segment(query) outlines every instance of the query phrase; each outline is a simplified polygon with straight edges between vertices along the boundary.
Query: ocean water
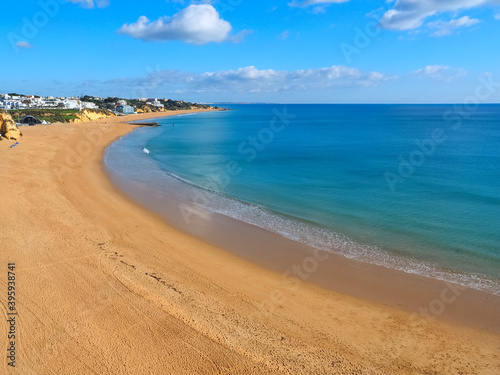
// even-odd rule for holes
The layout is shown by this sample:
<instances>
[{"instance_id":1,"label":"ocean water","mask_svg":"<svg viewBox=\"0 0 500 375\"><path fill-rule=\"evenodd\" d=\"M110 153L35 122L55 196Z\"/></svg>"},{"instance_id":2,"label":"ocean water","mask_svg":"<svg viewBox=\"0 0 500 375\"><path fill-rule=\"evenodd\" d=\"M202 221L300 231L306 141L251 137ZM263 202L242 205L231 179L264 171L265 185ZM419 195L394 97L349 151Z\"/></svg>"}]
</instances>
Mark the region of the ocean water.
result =
<instances>
[{"instance_id":1,"label":"ocean water","mask_svg":"<svg viewBox=\"0 0 500 375\"><path fill-rule=\"evenodd\" d=\"M233 110L170 117L158 120L162 127L138 129L108 147L105 160L107 167L125 178L142 182L176 196L186 202L179 210L186 220L200 209L222 214L275 232L287 238L348 257L410 272L459 283L500 295L500 105L483 105L473 108L456 105L253 105L223 105Z\"/></svg>"}]
</instances>

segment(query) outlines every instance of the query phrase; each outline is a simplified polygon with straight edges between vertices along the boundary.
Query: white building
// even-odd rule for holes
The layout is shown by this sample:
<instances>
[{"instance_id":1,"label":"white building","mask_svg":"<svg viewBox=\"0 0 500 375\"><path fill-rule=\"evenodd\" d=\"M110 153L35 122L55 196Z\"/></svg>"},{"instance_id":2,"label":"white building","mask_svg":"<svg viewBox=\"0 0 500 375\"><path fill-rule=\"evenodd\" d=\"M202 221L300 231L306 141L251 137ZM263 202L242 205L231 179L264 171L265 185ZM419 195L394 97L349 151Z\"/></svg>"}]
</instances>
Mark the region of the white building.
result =
<instances>
[{"instance_id":1,"label":"white building","mask_svg":"<svg viewBox=\"0 0 500 375\"><path fill-rule=\"evenodd\" d=\"M42 106L46 108L57 108L58 104L59 104L59 100L52 97L42 98Z\"/></svg>"},{"instance_id":2,"label":"white building","mask_svg":"<svg viewBox=\"0 0 500 375\"><path fill-rule=\"evenodd\" d=\"M33 108L54 108L75 109L79 110L84 109L98 109L99 107L95 104L91 102L81 102L79 97L37 97L33 95L29 95L25 97L17 96L11 96L7 94L0 94L0 109L7 110Z\"/></svg>"},{"instance_id":3,"label":"white building","mask_svg":"<svg viewBox=\"0 0 500 375\"><path fill-rule=\"evenodd\" d=\"M1 102L0 103L6 109L23 109L27 108L27 105L21 102L22 101L12 100L5 100Z\"/></svg>"},{"instance_id":4,"label":"white building","mask_svg":"<svg viewBox=\"0 0 500 375\"><path fill-rule=\"evenodd\" d=\"M64 104L64 108L67 109L81 109L81 103L79 100L71 99L65 99L61 102Z\"/></svg>"},{"instance_id":5,"label":"white building","mask_svg":"<svg viewBox=\"0 0 500 375\"><path fill-rule=\"evenodd\" d=\"M164 105L160 103L161 102L157 99L155 98L153 99L148 99L148 100L147 104L152 105L158 107L164 107Z\"/></svg>"},{"instance_id":6,"label":"white building","mask_svg":"<svg viewBox=\"0 0 500 375\"><path fill-rule=\"evenodd\" d=\"M99 108L95 103L91 102L81 102L82 108L85 109L97 109Z\"/></svg>"}]
</instances>

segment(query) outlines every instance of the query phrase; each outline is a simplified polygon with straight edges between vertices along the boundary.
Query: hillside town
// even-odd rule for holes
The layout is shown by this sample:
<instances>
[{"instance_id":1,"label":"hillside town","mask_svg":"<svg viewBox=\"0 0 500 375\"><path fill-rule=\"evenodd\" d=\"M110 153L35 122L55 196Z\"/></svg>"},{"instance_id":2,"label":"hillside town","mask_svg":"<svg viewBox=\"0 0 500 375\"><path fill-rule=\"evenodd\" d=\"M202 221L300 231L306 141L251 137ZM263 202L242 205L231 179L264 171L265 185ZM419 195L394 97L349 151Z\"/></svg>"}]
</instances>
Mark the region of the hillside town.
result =
<instances>
[{"instance_id":1,"label":"hillside town","mask_svg":"<svg viewBox=\"0 0 500 375\"><path fill-rule=\"evenodd\" d=\"M108 97L104 98L86 95L81 97L60 97L16 94L16 93L0 94L0 110L52 109L80 110L89 109L101 109L108 110L113 112L127 114L138 112L153 112L165 110L187 109L191 107L206 107L208 106L195 103L189 103L182 100L178 101L169 99L148 98L128 99L124 99L116 97Z\"/></svg>"},{"instance_id":2,"label":"hillside town","mask_svg":"<svg viewBox=\"0 0 500 375\"><path fill-rule=\"evenodd\" d=\"M150 98L126 99L115 97L108 97L104 98L86 95L79 97L59 97L31 95L26 95L14 93L0 94L0 124L12 123L12 130L16 126L48 125L54 123L74 123L90 121L111 116L121 116L135 114L196 109L208 109L212 107L204 104L191 103L181 100ZM0 134L4 136L7 132L7 127L3 125L4 131ZM10 138L18 139L15 135ZM217 106L212 108L219 109Z\"/></svg>"},{"instance_id":3,"label":"hillside town","mask_svg":"<svg viewBox=\"0 0 500 375\"><path fill-rule=\"evenodd\" d=\"M87 109L98 109L98 107L95 103L82 101L79 97L51 97L53 96L44 97L33 95L5 94L0 94L0 109L6 110L25 109L80 109L78 110Z\"/></svg>"}]
</instances>

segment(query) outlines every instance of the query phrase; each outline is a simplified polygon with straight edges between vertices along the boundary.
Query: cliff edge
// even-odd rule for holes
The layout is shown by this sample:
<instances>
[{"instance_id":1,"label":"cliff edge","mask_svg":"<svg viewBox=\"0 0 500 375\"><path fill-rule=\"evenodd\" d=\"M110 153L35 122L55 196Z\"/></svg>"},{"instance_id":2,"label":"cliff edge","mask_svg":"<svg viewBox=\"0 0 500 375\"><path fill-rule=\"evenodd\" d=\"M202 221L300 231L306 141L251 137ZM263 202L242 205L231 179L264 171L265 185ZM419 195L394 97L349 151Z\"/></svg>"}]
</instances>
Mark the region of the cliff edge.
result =
<instances>
[{"instance_id":1,"label":"cliff edge","mask_svg":"<svg viewBox=\"0 0 500 375\"><path fill-rule=\"evenodd\" d=\"M76 114L77 119L71 120L71 122L76 123L92 121L104 118L115 116L113 112L105 110L87 109L83 109L80 113Z\"/></svg>"}]
</instances>

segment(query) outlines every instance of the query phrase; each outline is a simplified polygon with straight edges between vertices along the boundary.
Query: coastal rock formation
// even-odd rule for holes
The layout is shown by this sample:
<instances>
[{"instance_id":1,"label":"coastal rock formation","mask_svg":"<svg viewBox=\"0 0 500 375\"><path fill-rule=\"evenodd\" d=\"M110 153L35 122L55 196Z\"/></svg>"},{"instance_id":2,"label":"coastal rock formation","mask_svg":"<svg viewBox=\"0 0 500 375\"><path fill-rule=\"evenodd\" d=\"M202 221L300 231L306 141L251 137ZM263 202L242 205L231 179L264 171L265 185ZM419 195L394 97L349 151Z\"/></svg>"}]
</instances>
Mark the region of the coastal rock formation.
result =
<instances>
[{"instance_id":1,"label":"coastal rock formation","mask_svg":"<svg viewBox=\"0 0 500 375\"><path fill-rule=\"evenodd\" d=\"M165 112L166 110L165 108L161 107L152 106L146 105L141 106L143 107L139 107L136 109L137 113L144 113L161 112ZM193 109L191 108L186 108L189 109Z\"/></svg>"},{"instance_id":2,"label":"coastal rock formation","mask_svg":"<svg viewBox=\"0 0 500 375\"><path fill-rule=\"evenodd\" d=\"M143 106L138 108L137 109L137 113L148 113L152 112L152 109L148 106Z\"/></svg>"},{"instance_id":3,"label":"coastal rock formation","mask_svg":"<svg viewBox=\"0 0 500 375\"><path fill-rule=\"evenodd\" d=\"M109 111L103 110L84 109L79 113L76 115L78 119L72 120L72 122L76 123L92 121L96 120L113 116L115 116L115 114Z\"/></svg>"},{"instance_id":4,"label":"coastal rock formation","mask_svg":"<svg viewBox=\"0 0 500 375\"><path fill-rule=\"evenodd\" d=\"M21 132L12 118L11 115L6 112L0 111L0 140L2 136L10 140L19 140L23 134Z\"/></svg>"}]
</instances>

